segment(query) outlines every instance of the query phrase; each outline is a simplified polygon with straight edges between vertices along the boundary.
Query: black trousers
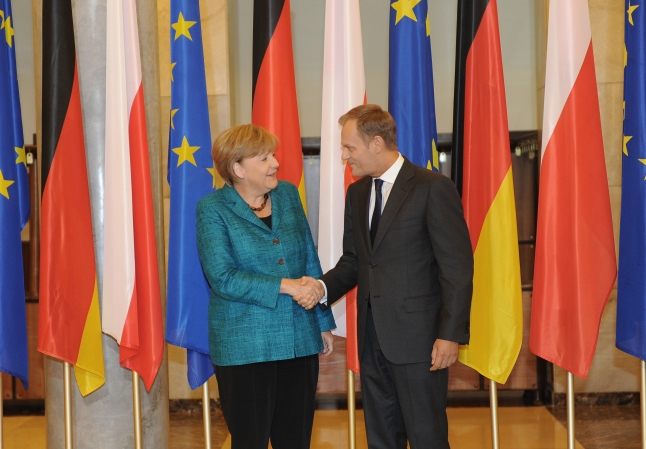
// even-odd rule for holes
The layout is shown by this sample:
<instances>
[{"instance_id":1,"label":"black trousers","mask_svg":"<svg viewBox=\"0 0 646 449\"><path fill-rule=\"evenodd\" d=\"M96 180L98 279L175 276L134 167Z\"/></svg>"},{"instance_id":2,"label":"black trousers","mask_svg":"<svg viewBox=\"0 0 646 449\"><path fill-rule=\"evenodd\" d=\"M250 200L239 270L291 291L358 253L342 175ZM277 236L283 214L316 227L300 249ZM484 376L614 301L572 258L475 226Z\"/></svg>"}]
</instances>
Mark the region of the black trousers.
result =
<instances>
[{"instance_id":1,"label":"black trousers","mask_svg":"<svg viewBox=\"0 0 646 449\"><path fill-rule=\"evenodd\" d=\"M448 422L446 412L448 385L448 369L430 372L431 362L397 365L388 361L381 351L372 316L372 311L369 307L368 312L364 347L360 363L360 373L366 430L369 449L406 449L408 439L411 449L449 449L448 436Z\"/></svg>"},{"instance_id":2,"label":"black trousers","mask_svg":"<svg viewBox=\"0 0 646 449\"><path fill-rule=\"evenodd\" d=\"M314 416L316 387L318 382L319 364L318 354L285 360L234 366L215 366L223 414L231 435L232 449L267 449L269 439L274 449L309 449Z\"/></svg>"}]
</instances>

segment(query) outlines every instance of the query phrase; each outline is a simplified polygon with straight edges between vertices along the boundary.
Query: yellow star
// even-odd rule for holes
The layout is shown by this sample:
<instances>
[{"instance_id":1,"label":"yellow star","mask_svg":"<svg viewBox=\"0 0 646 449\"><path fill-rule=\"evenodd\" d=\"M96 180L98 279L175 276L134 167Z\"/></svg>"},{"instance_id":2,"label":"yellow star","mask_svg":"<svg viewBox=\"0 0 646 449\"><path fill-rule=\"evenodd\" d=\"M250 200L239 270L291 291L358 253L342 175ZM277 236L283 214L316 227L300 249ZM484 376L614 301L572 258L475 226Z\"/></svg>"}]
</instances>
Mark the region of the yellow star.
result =
<instances>
[{"instance_id":1,"label":"yellow star","mask_svg":"<svg viewBox=\"0 0 646 449\"><path fill-rule=\"evenodd\" d=\"M627 156L628 156L627 143L631 140L633 136L624 136L623 139L623 153Z\"/></svg>"},{"instance_id":2,"label":"yellow star","mask_svg":"<svg viewBox=\"0 0 646 449\"><path fill-rule=\"evenodd\" d=\"M182 35L192 40L192 38L189 29L197 23L196 21L185 21L182 13L180 12L177 22L170 26L175 30L175 35L174 40L176 40Z\"/></svg>"},{"instance_id":3,"label":"yellow star","mask_svg":"<svg viewBox=\"0 0 646 449\"><path fill-rule=\"evenodd\" d=\"M216 186L216 181L217 171L214 169L216 168L207 168L207 170L212 176L213 180L212 187L215 188Z\"/></svg>"},{"instance_id":4,"label":"yellow star","mask_svg":"<svg viewBox=\"0 0 646 449\"><path fill-rule=\"evenodd\" d=\"M439 170L439 155L436 144L435 140L433 138L432 143L432 149L433 167L437 170Z\"/></svg>"},{"instance_id":5,"label":"yellow star","mask_svg":"<svg viewBox=\"0 0 646 449\"><path fill-rule=\"evenodd\" d=\"M24 146L21 148L15 147L15 151L18 155L18 157L16 160L16 164L23 163L26 168L27 164L26 154Z\"/></svg>"},{"instance_id":6,"label":"yellow star","mask_svg":"<svg viewBox=\"0 0 646 449\"><path fill-rule=\"evenodd\" d=\"M646 165L646 159L639 159L639 161L645 165ZM644 179L645 181L646 179L646 175Z\"/></svg>"},{"instance_id":7,"label":"yellow star","mask_svg":"<svg viewBox=\"0 0 646 449\"><path fill-rule=\"evenodd\" d=\"M8 199L10 199L8 189L8 187L12 185L16 181L6 180L5 180L1 170L0 171L0 194L4 196Z\"/></svg>"},{"instance_id":8,"label":"yellow star","mask_svg":"<svg viewBox=\"0 0 646 449\"><path fill-rule=\"evenodd\" d=\"M211 168L207 168L207 170L213 177L213 188L217 188L218 189L222 188L225 184L225 183L224 179L220 176L215 167Z\"/></svg>"},{"instance_id":9,"label":"yellow star","mask_svg":"<svg viewBox=\"0 0 646 449\"><path fill-rule=\"evenodd\" d=\"M426 23L426 36L429 37L430 37L430 22L429 17L427 14Z\"/></svg>"},{"instance_id":10,"label":"yellow star","mask_svg":"<svg viewBox=\"0 0 646 449\"><path fill-rule=\"evenodd\" d=\"M627 61L628 55L627 49L625 43L624 44L624 67L628 66L627 65Z\"/></svg>"},{"instance_id":11,"label":"yellow star","mask_svg":"<svg viewBox=\"0 0 646 449\"><path fill-rule=\"evenodd\" d=\"M629 3L629 7L627 11L628 15L628 20L631 25L634 26L634 24L632 14L639 6L640 5L636 5L632 6Z\"/></svg>"},{"instance_id":12,"label":"yellow star","mask_svg":"<svg viewBox=\"0 0 646 449\"><path fill-rule=\"evenodd\" d=\"M4 12L0 10L0 16L2 19L2 24L0 27L0 29L4 28L5 30L6 41L10 48L11 46L12 48L12 39L15 33L13 28L12 27L11 22L11 18L10 16L5 19Z\"/></svg>"},{"instance_id":13,"label":"yellow star","mask_svg":"<svg viewBox=\"0 0 646 449\"><path fill-rule=\"evenodd\" d=\"M180 110L178 109L172 109L170 113L171 128L174 129L174 123L173 119L175 114Z\"/></svg>"},{"instance_id":14,"label":"yellow star","mask_svg":"<svg viewBox=\"0 0 646 449\"><path fill-rule=\"evenodd\" d=\"M187 140L186 135L183 138L181 147L172 149L174 153L178 154L179 157L177 166L179 167L183 162L189 162L195 166L197 166L194 156L194 154L200 147L196 146L194 147L190 146Z\"/></svg>"},{"instance_id":15,"label":"yellow star","mask_svg":"<svg viewBox=\"0 0 646 449\"><path fill-rule=\"evenodd\" d=\"M400 20L404 17L408 17L417 23L417 19L413 9L422 0L398 0L390 5L397 11L395 24L397 25Z\"/></svg>"},{"instance_id":16,"label":"yellow star","mask_svg":"<svg viewBox=\"0 0 646 449\"><path fill-rule=\"evenodd\" d=\"M171 82L174 82L174 79L173 70L177 63L171 63L170 70L170 78Z\"/></svg>"}]
</instances>

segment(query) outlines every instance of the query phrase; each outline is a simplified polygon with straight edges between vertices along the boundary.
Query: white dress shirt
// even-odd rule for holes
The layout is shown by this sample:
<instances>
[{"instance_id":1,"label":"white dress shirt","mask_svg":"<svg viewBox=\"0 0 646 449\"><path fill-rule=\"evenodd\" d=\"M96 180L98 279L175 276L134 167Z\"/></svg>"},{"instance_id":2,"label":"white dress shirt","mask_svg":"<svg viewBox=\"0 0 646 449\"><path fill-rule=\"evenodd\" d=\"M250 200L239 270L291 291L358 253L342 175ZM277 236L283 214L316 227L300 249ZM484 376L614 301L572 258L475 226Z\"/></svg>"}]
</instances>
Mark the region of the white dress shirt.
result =
<instances>
[{"instance_id":1,"label":"white dress shirt","mask_svg":"<svg viewBox=\"0 0 646 449\"><path fill-rule=\"evenodd\" d=\"M382 207L381 212L383 212L394 183L404 162L403 156L400 153L397 160L392 164L390 168L379 177L383 182L382 187ZM375 204L375 188L374 177L371 188L370 201L368 223L371 223Z\"/></svg>"}]
</instances>

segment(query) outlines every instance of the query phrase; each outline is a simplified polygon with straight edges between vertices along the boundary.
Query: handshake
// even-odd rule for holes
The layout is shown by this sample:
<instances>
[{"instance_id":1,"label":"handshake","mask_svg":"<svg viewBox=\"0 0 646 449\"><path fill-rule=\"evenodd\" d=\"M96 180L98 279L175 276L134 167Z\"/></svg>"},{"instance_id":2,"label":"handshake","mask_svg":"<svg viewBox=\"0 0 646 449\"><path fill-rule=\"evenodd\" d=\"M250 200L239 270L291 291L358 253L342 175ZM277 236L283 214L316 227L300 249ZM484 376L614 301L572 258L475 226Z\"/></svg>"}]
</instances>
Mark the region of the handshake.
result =
<instances>
[{"instance_id":1,"label":"handshake","mask_svg":"<svg viewBox=\"0 0 646 449\"><path fill-rule=\"evenodd\" d=\"M309 310L316 306L325 294L325 289L321 282L309 276L304 276L299 279L283 279L281 287L281 293L289 294L293 299L306 310Z\"/></svg>"}]
</instances>

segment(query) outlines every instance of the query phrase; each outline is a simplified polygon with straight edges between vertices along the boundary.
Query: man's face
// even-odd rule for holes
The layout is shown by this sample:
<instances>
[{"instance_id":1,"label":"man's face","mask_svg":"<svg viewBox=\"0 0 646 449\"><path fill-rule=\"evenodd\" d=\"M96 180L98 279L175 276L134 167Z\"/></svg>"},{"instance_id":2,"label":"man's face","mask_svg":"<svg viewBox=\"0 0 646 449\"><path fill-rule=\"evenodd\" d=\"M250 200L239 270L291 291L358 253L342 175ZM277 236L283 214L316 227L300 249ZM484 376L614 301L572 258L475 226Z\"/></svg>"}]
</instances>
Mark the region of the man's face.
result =
<instances>
[{"instance_id":1,"label":"man's face","mask_svg":"<svg viewBox=\"0 0 646 449\"><path fill-rule=\"evenodd\" d=\"M342 126L341 137L342 160L348 163L350 166L354 177L370 176L378 171L377 155L374 151L374 138L366 144L362 136L358 131L356 125L356 120L349 120Z\"/></svg>"}]
</instances>

